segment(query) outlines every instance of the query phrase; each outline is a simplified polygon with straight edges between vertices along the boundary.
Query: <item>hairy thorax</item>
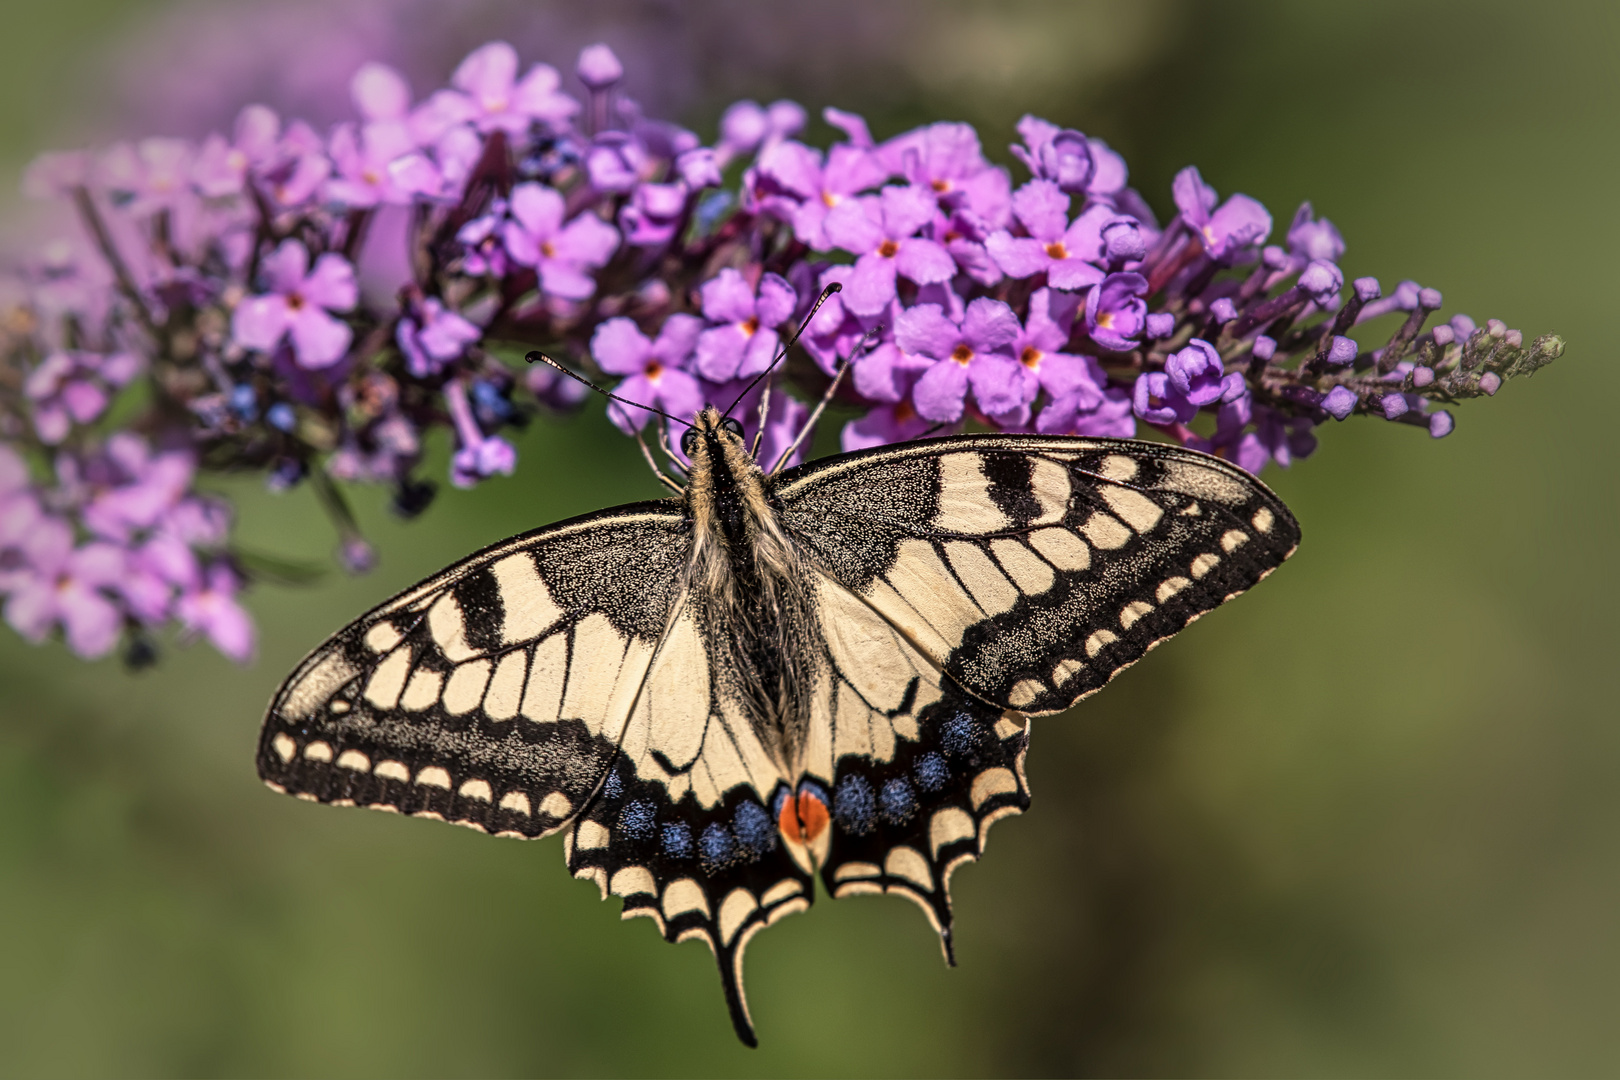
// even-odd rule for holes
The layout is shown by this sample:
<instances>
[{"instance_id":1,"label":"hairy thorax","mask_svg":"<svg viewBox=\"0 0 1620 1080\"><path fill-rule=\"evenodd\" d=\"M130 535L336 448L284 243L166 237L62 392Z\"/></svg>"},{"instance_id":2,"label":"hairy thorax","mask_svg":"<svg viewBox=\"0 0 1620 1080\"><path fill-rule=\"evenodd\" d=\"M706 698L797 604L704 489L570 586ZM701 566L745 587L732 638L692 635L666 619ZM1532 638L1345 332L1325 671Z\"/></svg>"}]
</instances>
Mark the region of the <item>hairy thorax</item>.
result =
<instances>
[{"instance_id":1,"label":"hairy thorax","mask_svg":"<svg viewBox=\"0 0 1620 1080\"><path fill-rule=\"evenodd\" d=\"M720 427L718 414L711 407L699 415L685 502L693 528L688 594L709 639L716 647L716 689L746 713L764 745L772 749L790 776L799 773L820 649L800 555L782 530L768 496L766 478L747 451L741 437Z\"/></svg>"}]
</instances>

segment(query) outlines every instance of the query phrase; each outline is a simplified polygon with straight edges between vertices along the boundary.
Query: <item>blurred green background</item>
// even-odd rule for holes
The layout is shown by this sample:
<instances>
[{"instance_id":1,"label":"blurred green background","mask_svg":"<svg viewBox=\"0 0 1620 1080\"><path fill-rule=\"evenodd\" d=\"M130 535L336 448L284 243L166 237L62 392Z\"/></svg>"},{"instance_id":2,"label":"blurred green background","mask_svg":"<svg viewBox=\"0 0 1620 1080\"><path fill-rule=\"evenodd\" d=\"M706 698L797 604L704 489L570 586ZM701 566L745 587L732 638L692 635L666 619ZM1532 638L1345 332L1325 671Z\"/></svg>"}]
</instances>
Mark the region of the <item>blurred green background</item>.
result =
<instances>
[{"instance_id":1,"label":"blurred green background","mask_svg":"<svg viewBox=\"0 0 1620 1080\"><path fill-rule=\"evenodd\" d=\"M252 594L263 635L258 663L242 670L197 647L138 677L0 634L0 1072L13 1075L1615 1075L1620 1064L1620 710L1616 703L1617 461L1607 408L1620 394L1607 320L1615 311L1620 20L1609 3L1107 3L649 4L465 4L465 25L404 57L421 4L336 5L361 14L290 41L379 34L377 53L445 75L461 49L499 31L565 68L583 41L603 38L659 74L646 101L708 134L731 95L867 110L880 137L934 117L972 119L998 158L1026 108L1110 139L1161 212L1174 170L1193 162L1216 187L1260 197L1283 225L1306 197L1346 235L1346 274L1437 286L1453 311L1567 337L1567 356L1538 377L1461 411L1451 438L1369 421L1328 427L1316 458L1267 478L1298 513L1307 537L1296 559L1252 594L1191 628L1071 715L1035 725L1031 814L997 827L985 860L956 877L959 969L945 971L925 920L897 898L823 902L754 941L748 979L761 1050L735 1044L707 949L667 946L563 871L559 841L502 842L433 823L304 805L262 789L251 764L261 710L283 673L325 634L392 591L493 540L547 521L655 493L635 453L595 412L523 436L519 475L443 499L414 525L390 520L376 491L355 496L384 561L372 576ZM174 103L142 92L203 56L195 24L253 16L249 5L9 0L0 42L0 156L10 177L37 150L123 131L163 132ZM277 498L239 485L240 536L257 548L322 560L334 543L307 490ZM229 118L243 99L229 88L174 126ZM245 56L286 47L250 30L235 36ZM324 9L278 4L295 23Z\"/></svg>"}]
</instances>

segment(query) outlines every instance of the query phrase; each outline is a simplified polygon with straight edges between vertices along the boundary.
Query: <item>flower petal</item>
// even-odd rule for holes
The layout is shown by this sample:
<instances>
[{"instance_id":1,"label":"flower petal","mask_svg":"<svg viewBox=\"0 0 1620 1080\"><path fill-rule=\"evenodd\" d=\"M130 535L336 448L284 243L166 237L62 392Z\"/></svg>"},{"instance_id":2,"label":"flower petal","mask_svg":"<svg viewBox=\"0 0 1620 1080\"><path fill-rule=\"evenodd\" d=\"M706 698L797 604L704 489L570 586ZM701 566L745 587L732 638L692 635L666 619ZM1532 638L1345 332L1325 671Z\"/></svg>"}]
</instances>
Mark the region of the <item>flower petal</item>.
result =
<instances>
[{"instance_id":1,"label":"flower petal","mask_svg":"<svg viewBox=\"0 0 1620 1080\"><path fill-rule=\"evenodd\" d=\"M862 255L858 260L842 295L844 306L857 315L868 316L880 314L896 296L895 285L895 261L874 253Z\"/></svg>"},{"instance_id":2,"label":"flower petal","mask_svg":"<svg viewBox=\"0 0 1620 1080\"><path fill-rule=\"evenodd\" d=\"M1002 271L1010 277L1025 278L1044 271L1053 261L1040 241L1029 238L1014 238L1005 230L992 233L985 241L986 250Z\"/></svg>"},{"instance_id":3,"label":"flower petal","mask_svg":"<svg viewBox=\"0 0 1620 1080\"><path fill-rule=\"evenodd\" d=\"M756 311L762 327L776 327L791 318L798 303L798 293L789 282L775 273L766 273L760 280Z\"/></svg>"},{"instance_id":4,"label":"flower petal","mask_svg":"<svg viewBox=\"0 0 1620 1080\"><path fill-rule=\"evenodd\" d=\"M286 299L280 293L247 297L236 308L232 316L232 334L235 341L247 348L268 352L278 344L288 327L290 312Z\"/></svg>"},{"instance_id":5,"label":"flower petal","mask_svg":"<svg viewBox=\"0 0 1620 1080\"><path fill-rule=\"evenodd\" d=\"M968 374L965 366L947 360L938 362L924 372L914 388L913 395L917 412L931 421L953 423L961 419L963 412L963 402L968 386Z\"/></svg>"},{"instance_id":6,"label":"flower petal","mask_svg":"<svg viewBox=\"0 0 1620 1080\"><path fill-rule=\"evenodd\" d=\"M334 253L325 253L318 258L312 271L305 280L302 291L305 299L333 311L345 311L354 307L358 300L358 290L353 267L344 257Z\"/></svg>"},{"instance_id":7,"label":"flower petal","mask_svg":"<svg viewBox=\"0 0 1620 1080\"><path fill-rule=\"evenodd\" d=\"M451 78L452 85L474 97L503 98L510 97L518 64L518 57L514 48L506 42L498 41L485 44L472 52L459 64Z\"/></svg>"},{"instance_id":8,"label":"flower petal","mask_svg":"<svg viewBox=\"0 0 1620 1080\"><path fill-rule=\"evenodd\" d=\"M736 326L726 325L706 330L699 336L695 350L694 365L698 373L711 382L726 382L736 377L749 340Z\"/></svg>"},{"instance_id":9,"label":"flower petal","mask_svg":"<svg viewBox=\"0 0 1620 1080\"><path fill-rule=\"evenodd\" d=\"M607 320L598 326L591 339L590 350L593 360L605 373L628 376L640 373L652 348L652 342L642 333L633 320L620 316Z\"/></svg>"},{"instance_id":10,"label":"flower petal","mask_svg":"<svg viewBox=\"0 0 1620 1080\"><path fill-rule=\"evenodd\" d=\"M298 363L306 369L317 369L330 366L343 358L352 339L352 328L319 308L306 306L291 317L290 328Z\"/></svg>"},{"instance_id":11,"label":"flower petal","mask_svg":"<svg viewBox=\"0 0 1620 1080\"><path fill-rule=\"evenodd\" d=\"M954 276L956 269L955 261L944 246L932 240L917 238L901 240L895 262L895 269L902 275L919 284L936 284L948 281Z\"/></svg>"}]
</instances>

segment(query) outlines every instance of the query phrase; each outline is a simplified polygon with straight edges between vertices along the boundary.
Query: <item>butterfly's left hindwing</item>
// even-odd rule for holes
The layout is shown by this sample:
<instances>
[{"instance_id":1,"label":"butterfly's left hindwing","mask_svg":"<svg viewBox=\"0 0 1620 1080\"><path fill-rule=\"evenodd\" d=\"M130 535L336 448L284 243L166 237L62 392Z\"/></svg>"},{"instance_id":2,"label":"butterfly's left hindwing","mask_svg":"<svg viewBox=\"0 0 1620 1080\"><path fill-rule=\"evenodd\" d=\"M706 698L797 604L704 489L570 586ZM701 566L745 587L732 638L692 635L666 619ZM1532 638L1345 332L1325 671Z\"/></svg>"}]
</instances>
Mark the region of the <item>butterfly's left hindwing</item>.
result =
<instances>
[{"instance_id":1,"label":"butterfly's left hindwing","mask_svg":"<svg viewBox=\"0 0 1620 1080\"><path fill-rule=\"evenodd\" d=\"M1193 620L1256 583L1290 555L1299 541L1299 527L1283 503L1251 475L1209 455L1162 444L1102 439L1001 435L938 439L816 462L783 475L774 486L783 526L833 577L879 612L959 685L990 706L1036 715L1064 710Z\"/></svg>"},{"instance_id":2,"label":"butterfly's left hindwing","mask_svg":"<svg viewBox=\"0 0 1620 1080\"><path fill-rule=\"evenodd\" d=\"M307 799L435 817L504 835L536 837L553 832L585 806L607 771L675 598L687 543L681 515L667 505L648 504L620 508L528 533L488 549L399 595L336 634L308 657L280 688L265 720L257 757L260 774L270 786Z\"/></svg>"}]
</instances>

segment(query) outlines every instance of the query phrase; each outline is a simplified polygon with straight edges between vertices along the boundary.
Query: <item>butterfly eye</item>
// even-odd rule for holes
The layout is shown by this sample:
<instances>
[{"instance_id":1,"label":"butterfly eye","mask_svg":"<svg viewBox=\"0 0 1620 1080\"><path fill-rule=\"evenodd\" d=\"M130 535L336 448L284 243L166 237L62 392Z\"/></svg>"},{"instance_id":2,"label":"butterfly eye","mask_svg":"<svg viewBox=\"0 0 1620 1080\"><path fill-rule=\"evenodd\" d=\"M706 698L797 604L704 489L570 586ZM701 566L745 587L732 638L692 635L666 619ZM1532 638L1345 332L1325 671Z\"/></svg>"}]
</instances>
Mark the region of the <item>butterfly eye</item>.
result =
<instances>
[{"instance_id":1,"label":"butterfly eye","mask_svg":"<svg viewBox=\"0 0 1620 1080\"><path fill-rule=\"evenodd\" d=\"M743 427L740 421L734 418L728 417L722 419L720 426L729 433L740 438L743 436Z\"/></svg>"},{"instance_id":2,"label":"butterfly eye","mask_svg":"<svg viewBox=\"0 0 1620 1080\"><path fill-rule=\"evenodd\" d=\"M682 451L689 459L693 457L698 443L699 434L696 428L689 428L681 435L680 446Z\"/></svg>"}]
</instances>

